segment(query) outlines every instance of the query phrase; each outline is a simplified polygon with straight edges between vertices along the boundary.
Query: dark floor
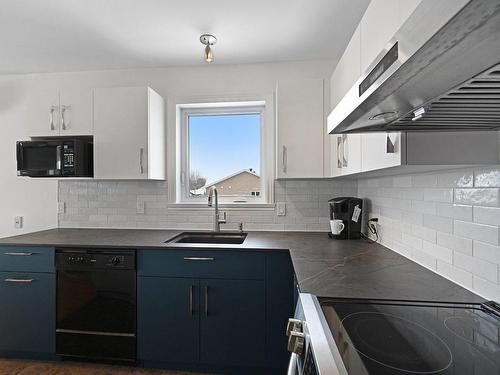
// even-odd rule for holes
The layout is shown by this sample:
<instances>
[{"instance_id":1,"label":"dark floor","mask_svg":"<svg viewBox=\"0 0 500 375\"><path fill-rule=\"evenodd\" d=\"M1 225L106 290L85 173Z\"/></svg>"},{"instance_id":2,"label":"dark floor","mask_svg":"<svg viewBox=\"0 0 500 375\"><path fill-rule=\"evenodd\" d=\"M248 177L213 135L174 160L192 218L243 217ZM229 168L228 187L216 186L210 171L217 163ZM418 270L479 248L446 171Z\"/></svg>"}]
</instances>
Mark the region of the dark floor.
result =
<instances>
[{"instance_id":1,"label":"dark floor","mask_svg":"<svg viewBox=\"0 0 500 375\"><path fill-rule=\"evenodd\" d=\"M202 375L204 374L185 372L161 370L149 370L130 367L125 367L68 362L60 363L61 362L54 363L19 360L2 360L0 362L0 375Z\"/></svg>"}]
</instances>

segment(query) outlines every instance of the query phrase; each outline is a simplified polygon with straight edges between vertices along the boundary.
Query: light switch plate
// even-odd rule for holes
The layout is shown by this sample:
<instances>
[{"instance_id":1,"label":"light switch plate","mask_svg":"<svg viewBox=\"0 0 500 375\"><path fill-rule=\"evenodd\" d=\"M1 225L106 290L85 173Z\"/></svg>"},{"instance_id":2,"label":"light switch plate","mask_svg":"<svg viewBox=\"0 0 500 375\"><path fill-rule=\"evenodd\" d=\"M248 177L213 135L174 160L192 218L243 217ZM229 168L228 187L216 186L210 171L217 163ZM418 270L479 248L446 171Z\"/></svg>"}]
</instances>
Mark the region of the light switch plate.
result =
<instances>
[{"instance_id":1,"label":"light switch plate","mask_svg":"<svg viewBox=\"0 0 500 375\"><path fill-rule=\"evenodd\" d=\"M60 214L64 214L66 211L66 206L65 202L59 202L58 205L58 213Z\"/></svg>"},{"instance_id":2,"label":"light switch plate","mask_svg":"<svg viewBox=\"0 0 500 375\"><path fill-rule=\"evenodd\" d=\"M278 202L276 206L277 217L278 216L286 216L286 203L282 202Z\"/></svg>"},{"instance_id":3,"label":"light switch plate","mask_svg":"<svg viewBox=\"0 0 500 375\"><path fill-rule=\"evenodd\" d=\"M23 227L23 217L21 216L15 216L14 220L15 228L20 229Z\"/></svg>"},{"instance_id":4,"label":"light switch plate","mask_svg":"<svg viewBox=\"0 0 500 375\"><path fill-rule=\"evenodd\" d=\"M139 214L144 214L145 212L145 202L143 201L138 200L137 203L137 208L136 213Z\"/></svg>"}]
</instances>

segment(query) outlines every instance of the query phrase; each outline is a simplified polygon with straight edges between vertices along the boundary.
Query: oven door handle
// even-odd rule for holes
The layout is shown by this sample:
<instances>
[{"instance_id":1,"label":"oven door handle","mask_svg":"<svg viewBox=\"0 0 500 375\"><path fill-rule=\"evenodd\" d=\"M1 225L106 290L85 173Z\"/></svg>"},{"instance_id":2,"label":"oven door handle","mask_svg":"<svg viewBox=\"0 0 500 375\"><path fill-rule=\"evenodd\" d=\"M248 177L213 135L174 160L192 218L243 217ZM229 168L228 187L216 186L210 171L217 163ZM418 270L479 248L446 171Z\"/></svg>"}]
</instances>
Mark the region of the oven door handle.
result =
<instances>
[{"instance_id":1,"label":"oven door handle","mask_svg":"<svg viewBox=\"0 0 500 375\"><path fill-rule=\"evenodd\" d=\"M299 375L298 368L298 356L296 353L292 353L290 359L287 372L287 375Z\"/></svg>"}]
</instances>

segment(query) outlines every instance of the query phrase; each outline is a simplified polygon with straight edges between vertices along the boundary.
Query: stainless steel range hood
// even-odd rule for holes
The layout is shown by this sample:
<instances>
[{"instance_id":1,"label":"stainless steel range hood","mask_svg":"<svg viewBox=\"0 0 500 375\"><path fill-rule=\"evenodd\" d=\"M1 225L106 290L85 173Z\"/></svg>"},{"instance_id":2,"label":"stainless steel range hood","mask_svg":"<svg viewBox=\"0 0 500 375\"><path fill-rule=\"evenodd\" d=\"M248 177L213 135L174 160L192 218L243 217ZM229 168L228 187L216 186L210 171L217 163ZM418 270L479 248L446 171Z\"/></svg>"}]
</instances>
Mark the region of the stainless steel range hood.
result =
<instances>
[{"instance_id":1,"label":"stainless steel range hood","mask_svg":"<svg viewBox=\"0 0 500 375\"><path fill-rule=\"evenodd\" d=\"M468 1L450 0L423 0L386 47L335 108L328 117L328 133L355 133L385 131L448 131L491 130L500 128L500 0L472 0Z\"/></svg>"}]
</instances>

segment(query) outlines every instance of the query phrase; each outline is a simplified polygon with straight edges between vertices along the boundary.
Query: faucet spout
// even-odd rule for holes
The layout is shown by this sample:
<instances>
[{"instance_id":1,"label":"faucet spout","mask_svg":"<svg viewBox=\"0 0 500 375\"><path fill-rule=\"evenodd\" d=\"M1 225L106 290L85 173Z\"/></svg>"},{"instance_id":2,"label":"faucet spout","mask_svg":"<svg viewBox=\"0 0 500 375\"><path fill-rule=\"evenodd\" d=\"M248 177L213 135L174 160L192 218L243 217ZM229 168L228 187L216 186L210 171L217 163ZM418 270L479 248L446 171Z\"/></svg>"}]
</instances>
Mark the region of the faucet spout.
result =
<instances>
[{"instance_id":1,"label":"faucet spout","mask_svg":"<svg viewBox=\"0 0 500 375\"><path fill-rule=\"evenodd\" d=\"M212 186L209 191L208 196L208 207L214 207L214 232L220 232L220 224L225 224L227 221L226 212L223 213L223 217L221 220L218 204L218 192L216 187Z\"/></svg>"}]
</instances>

